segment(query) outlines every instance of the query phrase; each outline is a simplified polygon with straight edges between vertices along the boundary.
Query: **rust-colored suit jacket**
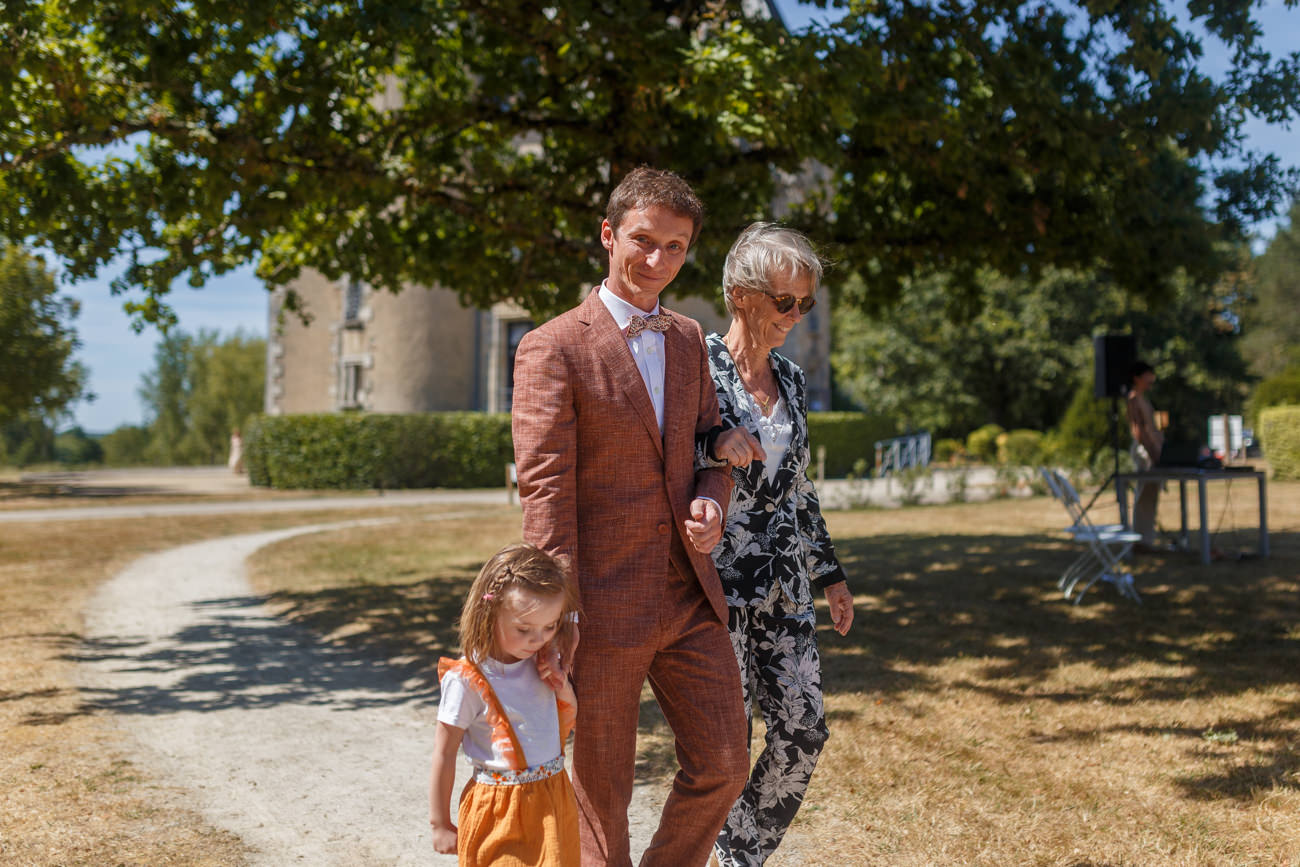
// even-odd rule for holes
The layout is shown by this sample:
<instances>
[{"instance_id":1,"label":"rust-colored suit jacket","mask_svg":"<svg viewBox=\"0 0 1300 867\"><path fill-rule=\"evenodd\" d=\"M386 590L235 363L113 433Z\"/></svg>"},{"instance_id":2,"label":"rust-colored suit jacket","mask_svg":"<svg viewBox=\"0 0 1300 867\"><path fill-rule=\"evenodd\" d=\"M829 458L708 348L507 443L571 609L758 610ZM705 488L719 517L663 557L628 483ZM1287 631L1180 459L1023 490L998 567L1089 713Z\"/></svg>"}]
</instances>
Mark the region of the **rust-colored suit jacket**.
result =
<instances>
[{"instance_id":1,"label":"rust-colored suit jacket","mask_svg":"<svg viewBox=\"0 0 1300 867\"><path fill-rule=\"evenodd\" d=\"M671 558L681 566L687 561L719 620L727 625L727 605L712 558L691 548L683 529L696 496L713 497L725 512L732 483L726 467L695 471L695 435L719 424L718 405L701 328L694 320L674 313L665 337L665 388L664 433L661 437L651 401L625 337L594 290L583 303L527 334L518 346L514 375L512 426L525 540L552 554L566 558L578 581L584 611L583 636L602 637L618 647L644 644L655 621Z\"/></svg>"}]
</instances>

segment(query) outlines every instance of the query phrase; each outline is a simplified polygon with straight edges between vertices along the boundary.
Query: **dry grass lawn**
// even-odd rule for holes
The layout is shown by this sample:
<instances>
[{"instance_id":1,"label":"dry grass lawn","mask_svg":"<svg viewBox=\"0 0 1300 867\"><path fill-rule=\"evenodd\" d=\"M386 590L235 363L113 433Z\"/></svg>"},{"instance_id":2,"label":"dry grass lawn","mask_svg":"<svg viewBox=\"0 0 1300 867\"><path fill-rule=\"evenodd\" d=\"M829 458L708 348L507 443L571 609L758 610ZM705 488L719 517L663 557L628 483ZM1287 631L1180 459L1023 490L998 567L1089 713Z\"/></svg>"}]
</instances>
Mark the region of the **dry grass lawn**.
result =
<instances>
[{"instance_id":1,"label":"dry grass lawn","mask_svg":"<svg viewBox=\"0 0 1300 867\"><path fill-rule=\"evenodd\" d=\"M1183 553L1141 558L1136 571L1145 604L1136 607L1100 585L1077 608L1063 602L1054 583L1076 552L1059 534L1065 511L1048 499L828 514L831 530L853 582L859 616L846 639L823 628L823 655L832 737L802 813L773 864L928 865L1300 865L1300 688L1295 675L1300 657L1300 483L1270 486L1273 557L1207 564ZM483 559L518 533L517 512L505 511L471 521L419 522L342 533L328 541L298 537L261 552L253 563L256 579L292 617L330 635L386 653L416 671L431 671L437 655L455 652L454 623L462 595ZM1240 482L1228 493L1214 489L1211 516L1217 546L1229 554L1255 546L1253 487ZM661 777L673 763L668 735L648 698L642 715L641 776ZM1165 497L1163 524L1177 525L1175 497Z\"/></svg>"},{"instance_id":2,"label":"dry grass lawn","mask_svg":"<svg viewBox=\"0 0 1300 867\"><path fill-rule=\"evenodd\" d=\"M1270 486L1273 557L1202 565L1185 553L1142 558L1136 576L1146 604L1137 607L1099 586L1076 608L1061 601L1054 580L1075 555L1057 531L1066 518L1057 503L1042 499L884 511L829 513L828 520L857 595L858 618L846 639L822 629L831 738L807 802L774 865L1279 865L1300 865L1300 653L1300 483ZM294 514L0 525L0 593L4 601L0 662L0 863L26 865L238 865L247 859L242 843L176 806L174 793L126 760L110 725L77 695L73 676L83 604L94 588L138 555L204 538L349 516ZM486 556L518 535L518 510L489 509L471 519L428 520L428 507L392 511L409 517L396 525L286 540L255 557L255 579L288 615L336 639L383 653L414 672L431 672L437 655L455 652L454 622L467 584ZM649 699L642 717L642 777L660 780L672 763L671 744ZM1254 524L1253 490L1242 483L1226 499L1218 489L1211 515L1216 529ZM1215 540L1222 550L1254 547L1254 531L1226 531ZM1167 496L1163 523L1177 523Z\"/></svg>"}]
</instances>

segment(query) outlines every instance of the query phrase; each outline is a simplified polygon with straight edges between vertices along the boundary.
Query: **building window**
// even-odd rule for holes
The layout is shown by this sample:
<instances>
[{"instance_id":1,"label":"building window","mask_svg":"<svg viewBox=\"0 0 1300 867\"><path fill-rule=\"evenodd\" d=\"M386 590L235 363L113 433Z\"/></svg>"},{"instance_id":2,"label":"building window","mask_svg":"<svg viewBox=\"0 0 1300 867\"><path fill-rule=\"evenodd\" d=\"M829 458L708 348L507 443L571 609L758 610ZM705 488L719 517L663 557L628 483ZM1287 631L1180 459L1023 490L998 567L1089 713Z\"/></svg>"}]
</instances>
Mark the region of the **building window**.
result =
<instances>
[{"instance_id":1,"label":"building window","mask_svg":"<svg viewBox=\"0 0 1300 867\"><path fill-rule=\"evenodd\" d=\"M502 411L511 411L514 383L514 367L518 346L523 337L536 326L531 320L520 320L505 323L505 332L506 356L504 372L504 397Z\"/></svg>"},{"instance_id":2,"label":"building window","mask_svg":"<svg viewBox=\"0 0 1300 867\"><path fill-rule=\"evenodd\" d=\"M360 317L363 289L363 285L361 281L352 278L346 285L344 293L343 318L344 327L351 328L360 328L363 324Z\"/></svg>"},{"instance_id":3,"label":"building window","mask_svg":"<svg viewBox=\"0 0 1300 867\"><path fill-rule=\"evenodd\" d=\"M341 407L345 409L357 409L362 408L362 401L365 383L364 364L359 361L348 361L343 363L342 376Z\"/></svg>"}]
</instances>

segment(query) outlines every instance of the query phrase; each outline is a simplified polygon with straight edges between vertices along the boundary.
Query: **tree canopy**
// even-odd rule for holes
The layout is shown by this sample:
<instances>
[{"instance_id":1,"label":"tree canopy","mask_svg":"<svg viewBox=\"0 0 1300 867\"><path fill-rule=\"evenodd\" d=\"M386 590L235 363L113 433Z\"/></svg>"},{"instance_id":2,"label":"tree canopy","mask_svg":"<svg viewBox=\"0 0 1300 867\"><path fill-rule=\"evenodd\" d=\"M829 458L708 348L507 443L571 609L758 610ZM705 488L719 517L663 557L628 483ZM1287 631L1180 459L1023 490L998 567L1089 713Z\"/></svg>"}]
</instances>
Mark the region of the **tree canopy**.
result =
<instances>
[{"instance_id":1,"label":"tree canopy","mask_svg":"<svg viewBox=\"0 0 1300 867\"><path fill-rule=\"evenodd\" d=\"M194 285L250 261L270 286L285 285L307 266L396 291L408 283L446 285L479 306L511 297L542 313L570 305L582 284L604 273L596 229L611 182L641 162L676 170L696 186L709 210L704 237L676 286L699 293L715 287L722 257L740 227L776 215L826 242L846 273L861 273L859 305L891 301L908 278L933 268L951 273L946 304L968 310L979 295L979 269L1105 268L1118 284L1142 296L1168 295L1179 267L1207 280L1222 265L1216 244L1274 209L1292 181L1275 157L1244 153L1241 126L1248 117L1289 121L1299 104L1298 55L1275 59L1262 50L1250 0L1191 1L1180 17L1159 2L830 2L829 25L791 34L777 21L744 16L737 0L491 0L259 1L12 0L0 14L0 235L44 245L61 257L71 278L87 277L121 254L130 263L115 287L142 321L169 321L166 295L177 278ZM1200 28L1228 46L1232 67L1216 80L1201 70Z\"/></svg>"},{"instance_id":2,"label":"tree canopy","mask_svg":"<svg viewBox=\"0 0 1300 867\"><path fill-rule=\"evenodd\" d=\"M86 370L72 357L79 344L73 323L80 309L75 300L58 295L54 278L40 259L0 238L0 426L15 422L23 431L34 425L52 426L72 403L85 398L94 399L86 390Z\"/></svg>"},{"instance_id":3,"label":"tree canopy","mask_svg":"<svg viewBox=\"0 0 1300 867\"><path fill-rule=\"evenodd\" d=\"M1255 275L1249 304L1243 305L1243 351L1251 363L1253 372L1264 377L1274 376L1289 368L1300 368L1300 198L1292 204L1288 221L1280 225L1264 251L1255 261Z\"/></svg>"},{"instance_id":4,"label":"tree canopy","mask_svg":"<svg viewBox=\"0 0 1300 867\"><path fill-rule=\"evenodd\" d=\"M983 424L1048 431L1058 426L1071 409L1104 414L1104 407L1087 405L1093 389L1093 334L1133 334L1140 357L1155 367L1158 384L1151 397L1157 408L1169 412L1171 430L1186 438L1202 437L1205 418L1214 413L1241 411L1248 379L1234 305L1242 304L1244 271L1234 270L1212 284L1178 278L1172 299L1157 305L1120 291L1105 275L1051 270L1038 279L1006 278L989 271L978 276L987 304L974 317L955 323L943 314L943 275L911 281L898 305L880 317L843 309L834 322L832 363L838 392L864 407L937 435L962 437Z\"/></svg>"},{"instance_id":5,"label":"tree canopy","mask_svg":"<svg viewBox=\"0 0 1300 867\"><path fill-rule=\"evenodd\" d=\"M176 329L163 336L155 346L153 368L143 375L139 391L147 416L147 442L142 444L133 432L125 432L110 445L114 459L129 463L136 458L129 450L144 445L140 458L159 465L220 463L227 458L231 433L242 426L249 415L262 411L265 382L266 340L237 332L222 339L217 331L201 329L196 336Z\"/></svg>"}]
</instances>

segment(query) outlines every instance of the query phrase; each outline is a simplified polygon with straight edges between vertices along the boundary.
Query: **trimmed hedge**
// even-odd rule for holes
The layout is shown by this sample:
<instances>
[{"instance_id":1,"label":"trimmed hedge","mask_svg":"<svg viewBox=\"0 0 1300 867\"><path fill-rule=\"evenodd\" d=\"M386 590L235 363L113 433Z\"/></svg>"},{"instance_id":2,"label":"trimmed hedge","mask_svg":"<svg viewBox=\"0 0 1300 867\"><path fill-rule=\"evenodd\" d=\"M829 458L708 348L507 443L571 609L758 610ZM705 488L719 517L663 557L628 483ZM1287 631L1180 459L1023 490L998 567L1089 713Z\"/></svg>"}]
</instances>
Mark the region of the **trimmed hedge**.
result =
<instances>
[{"instance_id":1,"label":"trimmed hedge","mask_svg":"<svg viewBox=\"0 0 1300 867\"><path fill-rule=\"evenodd\" d=\"M966 441L966 451L973 459L989 462L995 461L997 457L997 438L1005 432L1002 427L993 423L982 426L969 434Z\"/></svg>"},{"instance_id":2,"label":"trimmed hedge","mask_svg":"<svg viewBox=\"0 0 1300 867\"><path fill-rule=\"evenodd\" d=\"M1300 479L1300 406L1280 406L1261 410L1259 417L1259 433L1262 446L1271 466L1274 479Z\"/></svg>"},{"instance_id":3,"label":"trimmed hedge","mask_svg":"<svg viewBox=\"0 0 1300 867\"><path fill-rule=\"evenodd\" d=\"M965 456L965 446L962 440L951 438L945 438L935 441L933 449L933 458L936 463L951 463Z\"/></svg>"},{"instance_id":4,"label":"trimmed hedge","mask_svg":"<svg viewBox=\"0 0 1300 867\"><path fill-rule=\"evenodd\" d=\"M1258 383L1247 405L1249 426L1257 428L1262 410L1272 407L1300 405L1300 365L1293 365L1276 375L1263 380Z\"/></svg>"},{"instance_id":5,"label":"trimmed hedge","mask_svg":"<svg viewBox=\"0 0 1300 867\"><path fill-rule=\"evenodd\" d=\"M360 489L493 487L504 483L503 467L514 459L509 415L467 412L413 414L320 414L250 417L244 427L245 465L252 485L289 489ZM845 476L861 458L873 464L875 441L896 435L896 425L890 420L862 413L825 412L809 414L809 432L814 462L817 446L826 446L826 475L831 478Z\"/></svg>"},{"instance_id":6,"label":"trimmed hedge","mask_svg":"<svg viewBox=\"0 0 1300 867\"><path fill-rule=\"evenodd\" d=\"M865 460L868 467L874 467L874 445L876 441L898 436L898 425L891 419L860 412L811 412L808 419L811 456L810 477L816 473L816 449L823 445L826 449L825 474L829 479L847 476L858 460Z\"/></svg>"},{"instance_id":7,"label":"trimmed hedge","mask_svg":"<svg viewBox=\"0 0 1300 867\"><path fill-rule=\"evenodd\" d=\"M251 484L276 488L315 489L374 489L444 487L448 488L489 487L504 484L504 465L513 460L509 415L466 412L412 414L322 414L251 417L245 427L245 463Z\"/></svg>"},{"instance_id":8,"label":"trimmed hedge","mask_svg":"<svg viewBox=\"0 0 1300 867\"><path fill-rule=\"evenodd\" d=\"M997 436L997 458L999 463L1014 466L1035 466L1041 461L1044 435L1040 432L1026 429L1018 429Z\"/></svg>"}]
</instances>

